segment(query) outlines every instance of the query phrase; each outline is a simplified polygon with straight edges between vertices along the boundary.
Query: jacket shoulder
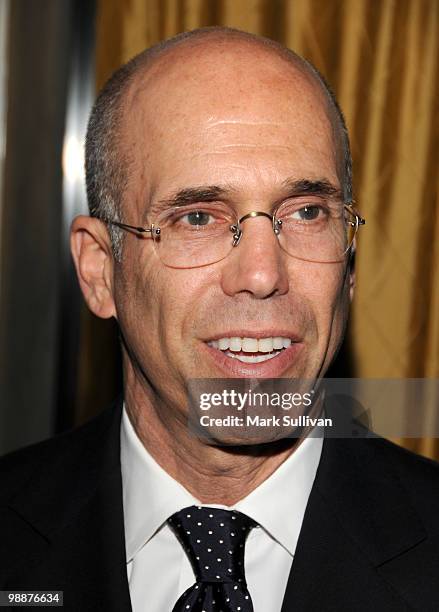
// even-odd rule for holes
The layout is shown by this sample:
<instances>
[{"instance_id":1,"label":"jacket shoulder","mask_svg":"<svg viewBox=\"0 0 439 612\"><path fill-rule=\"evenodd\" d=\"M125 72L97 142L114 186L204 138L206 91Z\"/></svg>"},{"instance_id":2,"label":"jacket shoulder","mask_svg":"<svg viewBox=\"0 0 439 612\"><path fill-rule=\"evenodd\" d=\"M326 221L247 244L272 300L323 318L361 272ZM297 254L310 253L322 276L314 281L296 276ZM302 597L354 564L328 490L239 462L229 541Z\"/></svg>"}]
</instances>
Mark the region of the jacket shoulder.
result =
<instances>
[{"instance_id":1,"label":"jacket shoulder","mask_svg":"<svg viewBox=\"0 0 439 612\"><path fill-rule=\"evenodd\" d=\"M0 505L6 505L15 494L33 480L34 475L47 471L51 472L56 465L58 471L62 471L63 466L67 469L74 467L74 463L82 462L87 455L94 452L100 441L107 437L110 429L114 426L122 406L117 402L89 421L82 425L48 439L8 453L0 458Z\"/></svg>"},{"instance_id":2,"label":"jacket shoulder","mask_svg":"<svg viewBox=\"0 0 439 612\"><path fill-rule=\"evenodd\" d=\"M439 533L438 523L436 518L439 514L439 463L408 450L388 440L378 438L370 441L375 446L374 463L375 478L384 477L386 473L392 473L397 479L405 492L406 498L422 518L429 530Z\"/></svg>"},{"instance_id":3,"label":"jacket shoulder","mask_svg":"<svg viewBox=\"0 0 439 612\"><path fill-rule=\"evenodd\" d=\"M391 463L397 471L401 479L407 482L425 484L439 486L439 463L400 446L388 440L382 438L375 440L378 460Z\"/></svg>"}]
</instances>

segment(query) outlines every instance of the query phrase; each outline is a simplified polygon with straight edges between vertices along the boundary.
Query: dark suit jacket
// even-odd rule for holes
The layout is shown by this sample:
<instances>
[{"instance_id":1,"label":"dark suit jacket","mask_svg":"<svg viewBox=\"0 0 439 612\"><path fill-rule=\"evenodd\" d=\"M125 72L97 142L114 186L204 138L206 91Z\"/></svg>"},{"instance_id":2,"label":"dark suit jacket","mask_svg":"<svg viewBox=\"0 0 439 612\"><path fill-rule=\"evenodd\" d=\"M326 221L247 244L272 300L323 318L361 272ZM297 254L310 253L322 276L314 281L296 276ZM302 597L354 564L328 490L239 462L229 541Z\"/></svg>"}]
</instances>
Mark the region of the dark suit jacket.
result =
<instances>
[{"instance_id":1,"label":"dark suit jacket","mask_svg":"<svg viewBox=\"0 0 439 612\"><path fill-rule=\"evenodd\" d=\"M439 465L416 456L381 439L326 439L315 482L309 500L286 592L282 611L399 612L404 610L439 611ZM119 446L121 407L119 403L79 429L4 457L0 461L0 589L63 590L65 612L126 612L131 610L126 570Z\"/></svg>"}]
</instances>

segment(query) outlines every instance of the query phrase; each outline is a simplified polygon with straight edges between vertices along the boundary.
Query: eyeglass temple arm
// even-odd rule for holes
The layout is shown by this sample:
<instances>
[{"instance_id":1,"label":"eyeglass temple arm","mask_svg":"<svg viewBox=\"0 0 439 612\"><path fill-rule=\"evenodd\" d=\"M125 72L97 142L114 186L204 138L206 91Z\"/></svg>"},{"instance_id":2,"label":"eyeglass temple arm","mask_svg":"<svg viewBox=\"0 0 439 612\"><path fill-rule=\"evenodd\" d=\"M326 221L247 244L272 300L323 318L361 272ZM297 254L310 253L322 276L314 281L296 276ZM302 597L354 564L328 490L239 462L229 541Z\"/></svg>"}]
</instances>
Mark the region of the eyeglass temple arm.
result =
<instances>
[{"instance_id":1,"label":"eyeglass temple arm","mask_svg":"<svg viewBox=\"0 0 439 612\"><path fill-rule=\"evenodd\" d=\"M366 219L361 216L355 208L354 209L353 203L345 203L345 207L356 217L358 226L367 224L366 223Z\"/></svg>"},{"instance_id":2,"label":"eyeglass temple arm","mask_svg":"<svg viewBox=\"0 0 439 612\"><path fill-rule=\"evenodd\" d=\"M150 233L153 231L152 228L144 228L142 227L129 225L127 224L114 221L106 221L109 223L116 226L121 228L122 229L127 229L139 232L140 233Z\"/></svg>"}]
</instances>

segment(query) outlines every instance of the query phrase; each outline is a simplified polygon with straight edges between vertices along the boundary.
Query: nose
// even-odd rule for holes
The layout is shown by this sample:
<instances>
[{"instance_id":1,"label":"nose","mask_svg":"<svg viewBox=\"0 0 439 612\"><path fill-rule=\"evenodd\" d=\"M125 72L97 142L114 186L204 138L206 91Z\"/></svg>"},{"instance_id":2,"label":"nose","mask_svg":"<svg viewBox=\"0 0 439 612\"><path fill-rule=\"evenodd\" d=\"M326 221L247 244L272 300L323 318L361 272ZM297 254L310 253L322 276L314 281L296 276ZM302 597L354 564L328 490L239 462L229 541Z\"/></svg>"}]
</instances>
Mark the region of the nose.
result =
<instances>
[{"instance_id":1,"label":"nose","mask_svg":"<svg viewBox=\"0 0 439 612\"><path fill-rule=\"evenodd\" d=\"M222 277L222 289L228 295L233 296L240 293L248 293L259 299L287 293L289 288L289 281L286 263L286 257L279 245L277 236L274 232L271 220L263 216L246 218L241 223L242 235L238 245L232 251L224 261Z\"/></svg>"}]
</instances>

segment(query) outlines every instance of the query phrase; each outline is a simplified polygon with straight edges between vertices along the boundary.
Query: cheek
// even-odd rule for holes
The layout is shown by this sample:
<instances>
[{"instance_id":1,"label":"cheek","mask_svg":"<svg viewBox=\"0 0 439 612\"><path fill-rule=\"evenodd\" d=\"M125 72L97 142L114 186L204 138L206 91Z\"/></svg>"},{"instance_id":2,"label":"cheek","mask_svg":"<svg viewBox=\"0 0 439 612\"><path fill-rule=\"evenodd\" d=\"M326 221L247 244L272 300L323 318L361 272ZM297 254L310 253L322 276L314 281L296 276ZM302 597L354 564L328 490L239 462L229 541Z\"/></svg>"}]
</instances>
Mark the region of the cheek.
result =
<instances>
[{"instance_id":1,"label":"cheek","mask_svg":"<svg viewBox=\"0 0 439 612\"><path fill-rule=\"evenodd\" d=\"M117 286L118 319L125 335L129 334L130 341L137 347L139 352L152 363L162 361L177 362L190 347L188 339L193 331L198 309L205 298L206 286L210 281L207 274L203 274L198 270L174 270L166 267L152 254L147 260L141 271L137 263L127 260L123 272L123 279Z\"/></svg>"},{"instance_id":2,"label":"cheek","mask_svg":"<svg viewBox=\"0 0 439 612\"><path fill-rule=\"evenodd\" d=\"M345 265L325 264L315 269L314 272L307 275L307 293L310 297L312 303L318 330L320 336L327 337L343 328L347 314L349 302L349 288Z\"/></svg>"},{"instance_id":3,"label":"cheek","mask_svg":"<svg viewBox=\"0 0 439 612\"><path fill-rule=\"evenodd\" d=\"M329 353L332 360L332 355L337 349L343 338L348 317L350 301L349 296L349 278L346 270L343 266L335 277L331 294L332 298L328 306L327 318L328 322L328 332L327 330L328 339Z\"/></svg>"},{"instance_id":4,"label":"cheek","mask_svg":"<svg viewBox=\"0 0 439 612\"><path fill-rule=\"evenodd\" d=\"M142 256L141 244L135 244L133 249L130 245L126 244L123 253L123 260L115 276L115 299L117 307L117 316L119 325L124 336L130 347L135 347L136 352L147 350L156 337L160 319L160 303L157 288L159 284L159 276L158 267L153 260L153 256L145 260Z\"/></svg>"},{"instance_id":5,"label":"cheek","mask_svg":"<svg viewBox=\"0 0 439 612\"><path fill-rule=\"evenodd\" d=\"M164 272L154 283L160 318L160 331L161 341L181 355L191 350L191 340L196 334L196 330L201 317L200 313L204 311L203 307L211 291L212 273L208 269L174 270L167 268L161 268Z\"/></svg>"}]
</instances>

